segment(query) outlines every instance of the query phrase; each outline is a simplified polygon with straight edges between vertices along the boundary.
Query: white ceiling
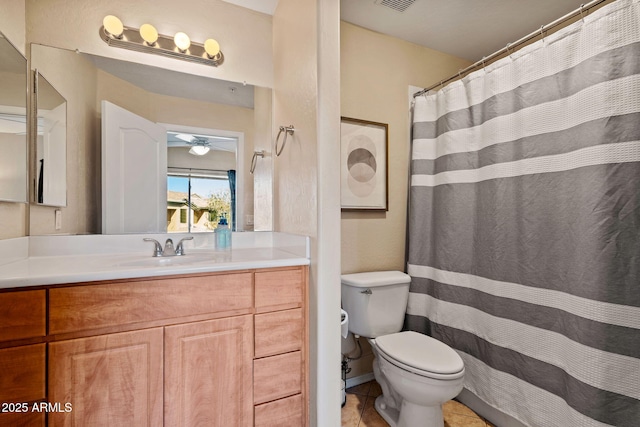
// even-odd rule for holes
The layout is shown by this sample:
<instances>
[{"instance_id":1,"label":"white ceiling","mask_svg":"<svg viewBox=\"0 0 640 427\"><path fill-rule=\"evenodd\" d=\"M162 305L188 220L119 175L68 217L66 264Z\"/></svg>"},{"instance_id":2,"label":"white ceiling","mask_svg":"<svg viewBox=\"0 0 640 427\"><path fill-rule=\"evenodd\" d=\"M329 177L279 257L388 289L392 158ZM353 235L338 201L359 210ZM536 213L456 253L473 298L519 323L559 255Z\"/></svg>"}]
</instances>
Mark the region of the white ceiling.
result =
<instances>
[{"instance_id":1,"label":"white ceiling","mask_svg":"<svg viewBox=\"0 0 640 427\"><path fill-rule=\"evenodd\" d=\"M377 4L381 0L341 0L341 20L463 58L474 62L498 50L566 14L580 7L581 0L417 0L402 13L388 7Z\"/></svg>"},{"instance_id":2,"label":"white ceiling","mask_svg":"<svg viewBox=\"0 0 640 427\"><path fill-rule=\"evenodd\" d=\"M380 4L383 0L341 0L341 19L368 29L408 41L475 62L517 40L564 15L580 7L581 0L416 0L402 13ZM223 0L231 3L265 13L273 14L279 0ZM404 3L412 0L388 0L388 3Z\"/></svg>"}]
</instances>

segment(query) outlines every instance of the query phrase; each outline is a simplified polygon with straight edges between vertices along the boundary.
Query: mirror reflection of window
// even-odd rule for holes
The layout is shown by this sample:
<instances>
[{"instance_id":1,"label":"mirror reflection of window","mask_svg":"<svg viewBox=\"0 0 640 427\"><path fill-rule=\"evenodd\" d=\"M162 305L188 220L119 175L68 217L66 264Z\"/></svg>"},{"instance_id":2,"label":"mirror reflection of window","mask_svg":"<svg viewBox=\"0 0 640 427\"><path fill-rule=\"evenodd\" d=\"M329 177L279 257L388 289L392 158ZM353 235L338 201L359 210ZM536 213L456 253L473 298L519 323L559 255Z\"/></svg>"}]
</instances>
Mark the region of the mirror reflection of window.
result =
<instances>
[{"instance_id":1,"label":"mirror reflection of window","mask_svg":"<svg viewBox=\"0 0 640 427\"><path fill-rule=\"evenodd\" d=\"M167 188L167 232L174 232L210 232L215 230L220 219L223 215L230 220L228 225L232 226L230 219L232 218L231 193L229 178L216 171L200 171L196 174L188 173L182 173L174 171L168 173Z\"/></svg>"}]
</instances>

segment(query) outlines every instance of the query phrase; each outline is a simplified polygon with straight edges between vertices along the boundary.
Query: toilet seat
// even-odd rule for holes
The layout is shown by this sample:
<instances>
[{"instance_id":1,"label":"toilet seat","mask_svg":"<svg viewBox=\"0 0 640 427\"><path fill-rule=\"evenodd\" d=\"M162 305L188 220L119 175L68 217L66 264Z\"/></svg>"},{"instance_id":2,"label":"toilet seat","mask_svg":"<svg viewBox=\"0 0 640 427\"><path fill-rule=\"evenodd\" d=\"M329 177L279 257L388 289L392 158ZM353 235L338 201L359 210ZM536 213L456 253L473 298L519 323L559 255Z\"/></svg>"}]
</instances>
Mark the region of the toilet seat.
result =
<instances>
[{"instance_id":1,"label":"toilet seat","mask_svg":"<svg viewBox=\"0 0 640 427\"><path fill-rule=\"evenodd\" d=\"M460 356L450 347L442 342L428 336L411 331L406 331L377 337L375 341L381 357L400 368L418 375L436 379L455 379L464 375L464 365Z\"/></svg>"}]
</instances>

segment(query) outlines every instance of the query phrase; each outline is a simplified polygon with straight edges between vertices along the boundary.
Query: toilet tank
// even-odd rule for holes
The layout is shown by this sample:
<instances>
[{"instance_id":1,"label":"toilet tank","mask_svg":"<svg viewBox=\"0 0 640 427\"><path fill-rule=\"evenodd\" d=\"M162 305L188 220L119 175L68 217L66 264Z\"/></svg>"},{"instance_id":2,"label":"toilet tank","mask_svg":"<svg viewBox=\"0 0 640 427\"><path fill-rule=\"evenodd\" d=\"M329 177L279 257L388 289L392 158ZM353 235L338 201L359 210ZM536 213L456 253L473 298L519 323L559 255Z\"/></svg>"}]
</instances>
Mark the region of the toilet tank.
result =
<instances>
[{"instance_id":1,"label":"toilet tank","mask_svg":"<svg viewBox=\"0 0 640 427\"><path fill-rule=\"evenodd\" d=\"M403 325L409 292L410 276L400 271L381 271L341 275L341 293L343 309L348 313L348 328L352 333L362 336L372 338L401 331Z\"/></svg>"}]
</instances>

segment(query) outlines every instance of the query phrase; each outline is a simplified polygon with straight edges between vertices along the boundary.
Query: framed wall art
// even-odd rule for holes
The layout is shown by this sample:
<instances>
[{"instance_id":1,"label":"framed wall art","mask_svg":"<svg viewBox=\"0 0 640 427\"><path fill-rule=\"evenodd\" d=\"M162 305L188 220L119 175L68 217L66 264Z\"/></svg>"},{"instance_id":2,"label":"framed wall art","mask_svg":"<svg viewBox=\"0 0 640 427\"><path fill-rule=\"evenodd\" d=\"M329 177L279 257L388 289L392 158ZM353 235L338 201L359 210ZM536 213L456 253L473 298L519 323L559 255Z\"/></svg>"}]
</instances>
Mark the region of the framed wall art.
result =
<instances>
[{"instance_id":1,"label":"framed wall art","mask_svg":"<svg viewBox=\"0 0 640 427\"><path fill-rule=\"evenodd\" d=\"M388 125L364 120L341 117L341 162L340 166L341 180L341 206L343 211L351 210L370 211L388 211Z\"/></svg>"}]
</instances>

